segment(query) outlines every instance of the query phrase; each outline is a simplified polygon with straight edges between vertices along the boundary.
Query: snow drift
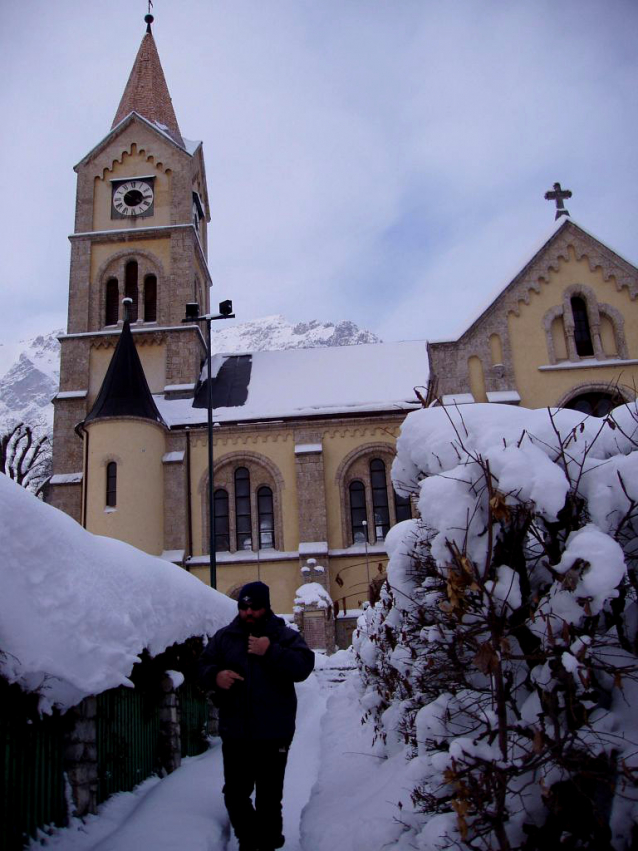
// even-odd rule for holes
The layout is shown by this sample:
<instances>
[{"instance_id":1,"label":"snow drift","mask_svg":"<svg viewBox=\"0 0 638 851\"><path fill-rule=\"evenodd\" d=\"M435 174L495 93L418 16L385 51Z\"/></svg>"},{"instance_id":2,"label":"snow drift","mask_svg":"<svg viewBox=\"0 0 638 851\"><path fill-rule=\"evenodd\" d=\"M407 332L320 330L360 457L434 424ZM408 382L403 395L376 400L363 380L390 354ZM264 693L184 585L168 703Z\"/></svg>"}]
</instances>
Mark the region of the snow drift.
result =
<instances>
[{"instance_id":1,"label":"snow drift","mask_svg":"<svg viewBox=\"0 0 638 851\"><path fill-rule=\"evenodd\" d=\"M144 648L154 655L193 636L209 635L230 621L236 613L235 603L176 566L142 552L124 542L90 534L64 513L42 502L5 476L0 474L0 532L4 549L0 572L0 673L26 690L40 692L43 712L55 705L65 709L78 703L86 696L131 683L128 677Z\"/></svg>"}]
</instances>

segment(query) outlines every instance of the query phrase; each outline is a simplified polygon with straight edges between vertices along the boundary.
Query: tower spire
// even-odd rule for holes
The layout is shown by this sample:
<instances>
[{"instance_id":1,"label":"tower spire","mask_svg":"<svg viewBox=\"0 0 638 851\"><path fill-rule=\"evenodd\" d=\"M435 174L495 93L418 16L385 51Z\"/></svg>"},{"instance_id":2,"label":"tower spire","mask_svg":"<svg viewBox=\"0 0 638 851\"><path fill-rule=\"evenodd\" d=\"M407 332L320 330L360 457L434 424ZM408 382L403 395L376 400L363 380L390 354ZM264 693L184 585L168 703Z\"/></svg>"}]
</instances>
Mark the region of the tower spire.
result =
<instances>
[{"instance_id":1,"label":"tower spire","mask_svg":"<svg viewBox=\"0 0 638 851\"><path fill-rule=\"evenodd\" d=\"M149 4L149 12L145 17L147 28L136 57L126 86L112 125L114 127L129 114L134 111L156 125L183 147L184 143L178 124L150 25L154 19Z\"/></svg>"}]
</instances>

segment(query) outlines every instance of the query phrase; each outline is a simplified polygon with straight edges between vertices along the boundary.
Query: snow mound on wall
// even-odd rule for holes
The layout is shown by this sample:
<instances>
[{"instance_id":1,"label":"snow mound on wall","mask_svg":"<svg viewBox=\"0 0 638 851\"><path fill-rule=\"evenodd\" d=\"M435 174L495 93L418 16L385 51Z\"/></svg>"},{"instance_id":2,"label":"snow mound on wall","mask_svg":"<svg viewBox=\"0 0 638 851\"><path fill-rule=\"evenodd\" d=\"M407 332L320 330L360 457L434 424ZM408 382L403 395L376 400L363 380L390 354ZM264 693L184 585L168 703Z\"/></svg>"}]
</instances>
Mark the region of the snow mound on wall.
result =
<instances>
[{"instance_id":1,"label":"snow mound on wall","mask_svg":"<svg viewBox=\"0 0 638 851\"><path fill-rule=\"evenodd\" d=\"M40 692L43 712L56 705L65 710L89 695L131 683L128 678L143 649L156 656L172 644L199 635L211 635L236 615L236 604L180 568L122 542L89 533L63 512L45 504L6 477L0 474L0 532L4 548L0 571L0 673L26 690Z\"/></svg>"},{"instance_id":2,"label":"snow mound on wall","mask_svg":"<svg viewBox=\"0 0 638 851\"><path fill-rule=\"evenodd\" d=\"M316 582L310 582L299 587L295 592L294 611L298 612L302 611L304 607L314 605L321 609L326 609L332 606L333 602L328 592L323 586Z\"/></svg>"}]
</instances>

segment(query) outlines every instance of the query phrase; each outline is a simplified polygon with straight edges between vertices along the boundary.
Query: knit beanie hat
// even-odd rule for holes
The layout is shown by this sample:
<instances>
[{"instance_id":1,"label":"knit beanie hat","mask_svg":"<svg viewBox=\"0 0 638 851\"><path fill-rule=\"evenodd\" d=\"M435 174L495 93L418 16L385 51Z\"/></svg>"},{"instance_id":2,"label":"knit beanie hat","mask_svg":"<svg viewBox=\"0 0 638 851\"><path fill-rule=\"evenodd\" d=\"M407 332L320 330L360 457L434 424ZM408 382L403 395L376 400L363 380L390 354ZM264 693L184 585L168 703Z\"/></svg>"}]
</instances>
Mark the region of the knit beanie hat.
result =
<instances>
[{"instance_id":1,"label":"knit beanie hat","mask_svg":"<svg viewBox=\"0 0 638 851\"><path fill-rule=\"evenodd\" d=\"M242 588L238 600L238 605L249 606L255 609L263 608L270 609L270 600L269 587L262 582L257 581L246 584Z\"/></svg>"}]
</instances>

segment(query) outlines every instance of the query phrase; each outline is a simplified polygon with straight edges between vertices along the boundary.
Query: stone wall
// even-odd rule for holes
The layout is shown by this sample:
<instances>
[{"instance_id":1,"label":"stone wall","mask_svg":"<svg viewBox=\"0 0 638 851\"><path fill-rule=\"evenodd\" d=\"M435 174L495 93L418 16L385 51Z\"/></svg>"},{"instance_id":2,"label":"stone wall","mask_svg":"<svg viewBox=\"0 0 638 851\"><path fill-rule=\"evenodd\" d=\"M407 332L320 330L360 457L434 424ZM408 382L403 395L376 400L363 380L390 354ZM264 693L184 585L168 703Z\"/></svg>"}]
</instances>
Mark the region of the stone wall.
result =
<instances>
[{"instance_id":1,"label":"stone wall","mask_svg":"<svg viewBox=\"0 0 638 851\"><path fill-rule=\"evenodd\" d=\"M89 697L68 712L71 727L67 737L65 752L66 773L71 789L75 806L74 814L79 817L97 812L98 770L96 734L96 723L97 701L95 697Z\"/></svg>"}]
</instances>

